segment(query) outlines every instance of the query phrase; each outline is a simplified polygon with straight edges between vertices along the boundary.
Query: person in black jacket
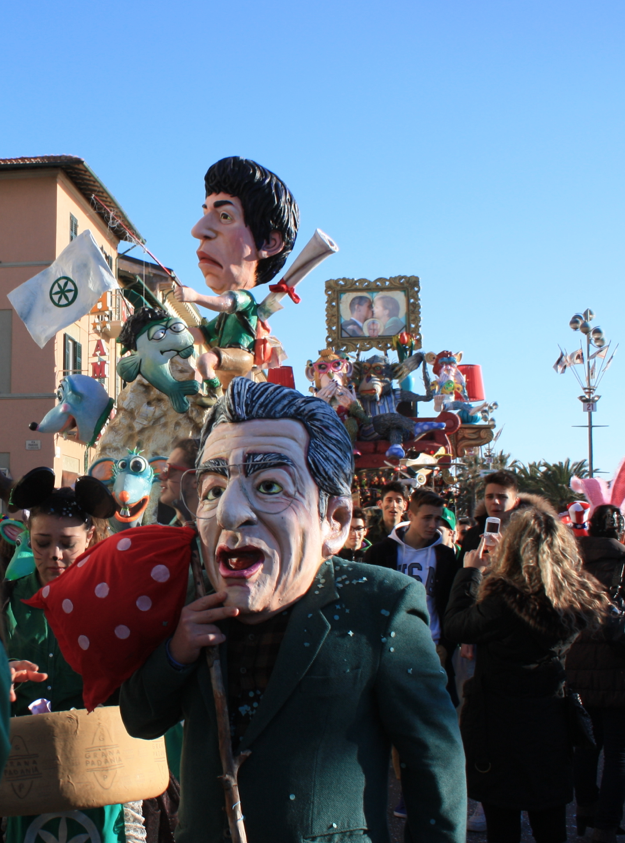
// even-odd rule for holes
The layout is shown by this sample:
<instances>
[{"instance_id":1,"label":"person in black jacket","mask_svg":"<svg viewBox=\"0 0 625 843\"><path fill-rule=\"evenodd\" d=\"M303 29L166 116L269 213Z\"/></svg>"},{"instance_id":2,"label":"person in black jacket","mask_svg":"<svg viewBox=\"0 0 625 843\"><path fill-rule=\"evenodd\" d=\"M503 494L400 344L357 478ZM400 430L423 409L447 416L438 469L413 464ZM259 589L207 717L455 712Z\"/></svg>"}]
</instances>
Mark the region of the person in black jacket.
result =
<instances>
[{"instance_id":1,"label":"person in black jacket","mask_svg":"<svg viewBox=\"0 0 625 843\"><path fill-rule=\"evenodd\" d=\"M596 749L578 747L575 751L575 786L578 834L583 835L587 827L594 827L592 841L616 841L616 833L625 833L619 828L622 818L625 795L625 648L609 643L602 634L591 635L585 632L573 644L566 660L567 680L572 690L578 692L592 720L594 733L597 745ZM610 596L619 599L625 598L623 575L625 567L625 545L618 540L623 537L623 517L617 506L601 505L594 510L589 527L589 535L578 539L585 569L599 581ZM604 761L601 785L597 787L598 759L603 748Z\"/></svg>"},{"instance_id":2,"label":"person in black jacket","mask_svg":"<svg viewBox=\"0 0 625 843\"><path fill-rule=\"evenodd\" d=\"M491 559L490 570L481 548L466 555L464 568L456 575L444 622L445 635L453 641L477 644L475 676L465 684L461 724L467 762L468 796L483 803L489 843L519 843L521 836L520 811L527 810L536 843L564 843L566 839L566 805L573 797L573 765L564 686L564 656L580 629L597 627L610 605L598 583L584 573L574 538L551 509L528 508L513 515Z\"/></svg>"},{"instance_id":3,"label":"person in black jacket","mask_svg":"<svg viewBox=\"0 0 625 843\"><path fill-rule=\"evenodd\" d=\"M352 517L347 541L337 555L341 558L350 561L362 561L366 552L372 545L365 537L367 529L365 512L361 508L355 507L352 513Z\"/></svg>"},{"instance_id":4,"label":"person in black jacket","mask_svg":"<svg viewBox=\"0 0 625 843\"><path fill-rule=\"evenodd\" d=\"M397 570L423 583L426 589L431 632L443 665L447 669L451 669L451 654L453 647L443 638L442 623L454 578L460 567L453 550L442 543L442 536L438 529L442 517L444 500L430 490L418 490L413 493L406 514L408 519L398 524L387 538L373 545L365 554L363 562Z\"/></svg>"},{"instance_id":5,"label":"person in black jacket","mask_svg":"<svg viewBox=\"0 0 625 843\"><path fill-rule=\"evenodd\" d=\"M476 524L465 533L461 546L459 557L461 563L465 553L479 547L484 529L484 524L487 517L496 517L506 521L506 515L519 506L520 500L518 490L518 481L512 472L501 470L490 474L485 477L485 487L483 505L476 514Z\"/></svg>"}]
</instances>

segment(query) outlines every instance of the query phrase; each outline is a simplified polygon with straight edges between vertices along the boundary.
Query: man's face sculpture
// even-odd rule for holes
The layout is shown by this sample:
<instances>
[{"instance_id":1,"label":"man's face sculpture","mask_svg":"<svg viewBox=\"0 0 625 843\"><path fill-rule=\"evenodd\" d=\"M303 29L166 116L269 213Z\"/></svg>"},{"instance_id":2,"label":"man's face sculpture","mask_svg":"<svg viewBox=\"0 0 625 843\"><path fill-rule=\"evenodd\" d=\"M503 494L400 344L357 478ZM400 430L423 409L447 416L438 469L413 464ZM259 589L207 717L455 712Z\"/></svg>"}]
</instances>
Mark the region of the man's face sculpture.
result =
<instances>
[{"instance_id":1,"label":"man's face sculpture","mask_svg":"<svg viewBox=\"0 0 625 843\"><path fill-rule=\"evenodd\" d=\"M239 423L223 423L214 428L207 440L197 474L199 498L197 524L205 550L205 561L209 578L216 591L227 590L226 605L240 608L240 620L250 623L259 622L298 600L309 588L323 559L338 551L347 536L349 515L341 527L332 515L334 499L330 499L327 518L319 518L319 490L309 471L306 460L309 437L303 425L295 420L255 420Z\"/></svg>"},{"instance_id":2,"label":"man's face sculpture","mask_svg":"<svg viewBox=\"0 0 625 843\"><path fill-rule=\"evenodd\" d=\"M283 245L282 235L275 231L261 249L257 249L251 229L246 225L242 203L239 198L223 193L207 195L203 208L204 214L192 229L192 235L200 241L198 250L199 266L208 287L217 295L230 291L252 289L256 283L256 270L258 261L282 251Z\"/></svg>"}]
</instances>

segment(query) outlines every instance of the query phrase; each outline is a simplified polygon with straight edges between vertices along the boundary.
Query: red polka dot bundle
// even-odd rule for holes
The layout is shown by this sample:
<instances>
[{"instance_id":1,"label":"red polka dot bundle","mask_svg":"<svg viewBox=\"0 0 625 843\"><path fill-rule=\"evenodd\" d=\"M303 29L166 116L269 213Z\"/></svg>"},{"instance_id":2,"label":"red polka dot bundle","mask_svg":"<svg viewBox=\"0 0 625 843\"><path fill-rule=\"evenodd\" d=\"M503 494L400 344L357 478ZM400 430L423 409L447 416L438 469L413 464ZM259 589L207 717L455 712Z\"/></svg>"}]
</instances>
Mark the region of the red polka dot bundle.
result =
<instances>
[{"instance_id":1,"label":"red polka dot bundle","mask_svg":"<svg viewBox=\"0 0 625 843\"><path fill-rule=\"evenodd\" d=\"M162 641L173 635L186 597L192 549L196 533L192 528L152 525L135 528L112 536L86 551L65 573L41 589L24 603L43 610L66 660L83 678L83 699L89 712L107 700L116 689L139 668Z\"/></svg>"}]
</instances>

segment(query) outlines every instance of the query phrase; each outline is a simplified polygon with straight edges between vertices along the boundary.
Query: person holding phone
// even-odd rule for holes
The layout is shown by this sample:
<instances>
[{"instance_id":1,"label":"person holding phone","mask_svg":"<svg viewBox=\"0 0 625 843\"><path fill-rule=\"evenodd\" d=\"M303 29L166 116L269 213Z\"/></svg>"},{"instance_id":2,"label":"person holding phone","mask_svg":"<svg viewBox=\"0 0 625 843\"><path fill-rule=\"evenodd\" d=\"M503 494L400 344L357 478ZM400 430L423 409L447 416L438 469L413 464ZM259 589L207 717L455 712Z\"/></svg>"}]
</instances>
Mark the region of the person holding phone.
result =
<instances>
[{"instance_id":1,"label":"person holding phone","mask_svg":"<svg viewBox=\"0 0 625 843\"><path fill-rule=\"evenodd\" d=\"M527 811L536 843L563 843L567 840L566 806L573 798L572 750L564 689L566 652L581 629L597 629L610 604L598 582L585 573L573 536L550 506L527 508L512 515L503 534L485 532L478 548L465 554L463 569L456 575L444 620L444 635L453 642L476 644L475 675L465 684L460 723L467 760L468 796L482 803L486 819L488 840L492 843L517 843L521 840L521 811Z\"/></svg>"}]
</instances>

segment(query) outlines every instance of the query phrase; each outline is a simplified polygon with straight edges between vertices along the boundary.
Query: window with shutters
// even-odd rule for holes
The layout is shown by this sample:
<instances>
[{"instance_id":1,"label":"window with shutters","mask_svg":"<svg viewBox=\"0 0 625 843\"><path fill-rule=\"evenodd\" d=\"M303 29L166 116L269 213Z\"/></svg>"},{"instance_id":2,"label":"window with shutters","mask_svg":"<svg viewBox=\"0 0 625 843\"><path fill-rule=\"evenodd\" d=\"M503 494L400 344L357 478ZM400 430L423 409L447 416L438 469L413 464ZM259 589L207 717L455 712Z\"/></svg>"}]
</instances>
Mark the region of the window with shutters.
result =
<instances>
[{"instance_id":1,"label":"window with shutters","mask_svg":"<svg viewBox=\"0 0 625 843\"><path fill-rule=\"evenodd\" d=\"M78 220L74 215L70 213L70 242L74 240L78 235Z\"/></svg>"},{"instance_id":2,"label":"window with shutters","mask_svg":"<svg viewBox=\"0 0 625 843\"><path fill-rule=\"evenodd\" d=\"M82 365L82 345L67 334L64 334L64 359L63 366L64 374L77 374L81 373Z\"/></svg>"},{"instance_id":3,"label":"window with shutters","mask_svg":"<svg viewBox=\"0 0 625 843\"><path fill-rule=\"evenodd\" d=\"M113 259L111 254L107 253L103 247L101 247L101 250L106 261L112 272L113 269Z\"/></svg>"}]
</instances>

